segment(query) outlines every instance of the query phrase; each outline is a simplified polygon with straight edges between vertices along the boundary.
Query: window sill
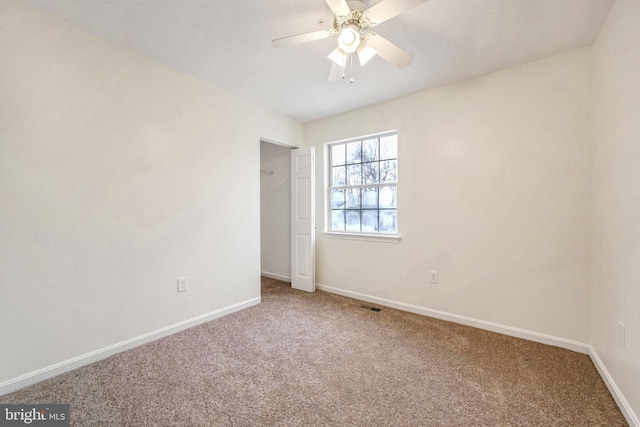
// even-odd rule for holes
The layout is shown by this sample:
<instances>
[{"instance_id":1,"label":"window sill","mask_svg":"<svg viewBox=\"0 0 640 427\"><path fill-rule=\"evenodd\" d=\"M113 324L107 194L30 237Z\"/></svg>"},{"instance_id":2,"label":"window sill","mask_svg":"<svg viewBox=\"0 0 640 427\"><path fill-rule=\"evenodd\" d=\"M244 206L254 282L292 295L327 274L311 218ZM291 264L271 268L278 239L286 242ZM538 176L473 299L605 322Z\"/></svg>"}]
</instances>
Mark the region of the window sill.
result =
<instances>
[{"instance_id":1,"label":"window sill","mask_svg":"<svg viewBox=\"0 0 640 427\"><path fill-rule=\"evenodd\" d=\"M377 242L390 243L399 243L401 240L401 236L397 234L396 235L382 234L351 233L335 232L326 232L326 231L322 233L324 237L331 238L354 240L373 241Z\"/></svg>"}]
</instances>

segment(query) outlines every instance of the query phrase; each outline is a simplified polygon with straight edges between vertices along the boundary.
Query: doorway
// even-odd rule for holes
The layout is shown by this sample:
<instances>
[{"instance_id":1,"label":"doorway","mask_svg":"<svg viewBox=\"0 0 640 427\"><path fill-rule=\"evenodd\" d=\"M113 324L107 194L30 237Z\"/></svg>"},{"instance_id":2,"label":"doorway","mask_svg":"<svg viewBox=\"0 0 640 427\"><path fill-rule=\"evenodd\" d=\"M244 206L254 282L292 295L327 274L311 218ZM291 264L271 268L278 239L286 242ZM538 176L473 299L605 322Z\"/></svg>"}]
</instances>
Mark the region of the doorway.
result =
<instances>
[{"instance_id":1,"label":"doorway","mask_svg":"<svg viewBox=\"0 0 640 427\"><path fill-rule=\"evenodd\" d=\"M261 140L260 145L260 214L261 272L263 276L291 283L291 151L294 147L279 144Z\"/></svg>"}]
</instances>

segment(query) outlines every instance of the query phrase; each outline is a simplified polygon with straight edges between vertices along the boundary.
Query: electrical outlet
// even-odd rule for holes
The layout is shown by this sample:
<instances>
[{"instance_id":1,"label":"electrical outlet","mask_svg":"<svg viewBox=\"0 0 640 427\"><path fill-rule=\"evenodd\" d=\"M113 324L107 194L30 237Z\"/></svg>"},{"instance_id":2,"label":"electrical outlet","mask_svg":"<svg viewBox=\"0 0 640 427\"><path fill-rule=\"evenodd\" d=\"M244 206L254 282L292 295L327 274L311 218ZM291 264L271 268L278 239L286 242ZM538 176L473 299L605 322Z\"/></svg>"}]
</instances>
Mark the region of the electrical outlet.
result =
<instances>
[{"instance_id":1,"label":"electrical outlet","mask_svg":"<svg viewBox=\"0 0 640 427\"><path fill-rule=\"evenodd\" d=\"M620 321L618 321L618 342L624 349L625 345L625 339L626 327L624 323Z\"/></svg>"},{"instance_id":2,"label":"electrical outlet","mask_svg":"<svg viewBox=\"0 0 640 427\"><path fill-rule=\"evenodd\" d=\"M184 292L188 290L187 281L187 277L177 278L177 291L180 292Z\"/></svg>"},{"instance_id":3,"label":"electrical outlet","mask_svg":"<svg viewBox=\"0 0 640 427\"><path fill-rule=\"evenodd\" d=\"M438 271L434 270L429 270L429 283L436 284L438 283Z\"/></svg>"}]
</instances>

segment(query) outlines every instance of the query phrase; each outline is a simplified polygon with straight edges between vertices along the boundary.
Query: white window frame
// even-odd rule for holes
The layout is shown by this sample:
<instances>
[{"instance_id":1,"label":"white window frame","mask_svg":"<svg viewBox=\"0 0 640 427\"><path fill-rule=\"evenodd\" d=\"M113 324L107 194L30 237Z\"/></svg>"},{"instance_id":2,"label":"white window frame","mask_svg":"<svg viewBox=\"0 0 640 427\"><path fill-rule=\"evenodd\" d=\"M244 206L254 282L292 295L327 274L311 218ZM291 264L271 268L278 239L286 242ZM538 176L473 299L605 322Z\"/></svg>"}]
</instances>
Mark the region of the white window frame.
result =
<instances>
[{"instance_id":1,"label":"white window frame","mask_svg":"<svg viewBox=\"0 0 640 427\"><path fill-rule=\"evenodd\" d=\"M325 224L323 236L331 238L350 239L394 243L399 243L401 239L400 233L398 200L399 196L399 166L400 150L397 130L388 131L367 135L326 143L324 148L325 172L324 186L325 202ZM355 188L392 186L396 186L396 233L366 232L347 231L331 230L331 189L336 187L331 186L332 175L331 154L331 147L337 145L343 145L352 142L384 137L391 135L396 135L398 154L396 160L396 182L341 186L344 188Z\"/></svg>"}]
</instances>

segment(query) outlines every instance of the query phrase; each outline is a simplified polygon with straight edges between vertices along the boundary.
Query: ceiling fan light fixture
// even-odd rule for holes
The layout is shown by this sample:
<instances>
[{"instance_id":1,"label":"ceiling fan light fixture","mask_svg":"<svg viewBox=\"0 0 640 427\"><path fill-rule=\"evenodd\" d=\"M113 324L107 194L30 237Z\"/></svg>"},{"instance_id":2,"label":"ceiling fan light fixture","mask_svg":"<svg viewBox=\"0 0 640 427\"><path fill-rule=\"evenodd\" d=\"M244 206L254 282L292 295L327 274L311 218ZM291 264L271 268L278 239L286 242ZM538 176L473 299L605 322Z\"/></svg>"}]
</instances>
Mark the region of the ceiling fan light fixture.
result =
<instances>
[{"instance_id":1,"label":"ceiling fan light fixture","mask_svg":"<svg viewBox=\"0 0 640 427\"><path fill-rule=\"evenodd\" d=\"M344 68L346 68L346 64L348 56L348 54L339 47L338 47L328 55L328 58L338 65Z\"/></svg>"},{"instance_id":2,"label":"ceiling fan light fixture","mask_svg":"<svg viewBox=\"0 0 640 427\"><path fill-rule=\"evenodd\" d=\"M347 53L354 53L360 44L361 40L360 34L358 28L354 25L349 25L342 29L338 38L338 45L343 51Z\"/></svg>"},{"instance_id":3,"label":"ceiling fan light fixture","mask_svg":"<svg viewBox=\"0 0 640 427\"><path fill-rule=\"evenodd\" d=\"M284 47L333 37L337 35L337 41L338 47L327 56L333 62L329 80L333 81L345 78L347 71L351 76L350 80L353 84L353 54L357 53L361 67L365 65L376 55L399 68L404 68L412 62L412 55L376 33L370 31L371 28L427 1L427 0L325 0L333 15L333 24L332 28L285 37L272 40L272 47ZM370 7L371 2L376 3Z\"/></svg>"},{"instance_id":4,"label":"ceiling fan light fixture","mask_svg":"<svg viewBox=\"0 0 640 427\"><path fill-rule=\"evenodd\" d=\"M369 62L378 52L364 41L362 41L359 45L356 51L360 62L360 65L363 66Z\"/></svg>"}]
</instances>

